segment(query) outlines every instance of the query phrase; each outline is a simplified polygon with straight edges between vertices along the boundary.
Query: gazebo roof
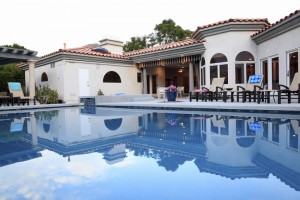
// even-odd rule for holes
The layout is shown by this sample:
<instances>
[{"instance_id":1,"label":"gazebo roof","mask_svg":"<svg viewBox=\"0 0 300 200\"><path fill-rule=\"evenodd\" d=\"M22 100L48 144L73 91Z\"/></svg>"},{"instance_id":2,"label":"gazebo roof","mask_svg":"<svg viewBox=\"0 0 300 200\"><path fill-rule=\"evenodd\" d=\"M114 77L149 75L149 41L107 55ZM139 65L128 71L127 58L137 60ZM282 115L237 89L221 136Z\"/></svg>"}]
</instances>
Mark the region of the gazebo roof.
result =
<instances>
[{"instance_id":1,"label":"gazebo roof","mask_svg":"<svg viewBox=\"0 0 300 200\"><path fill-rule=\"evenodd\" d=\"M23 62L30 60L38 60L38 57L36 56L38 52L36 51L31 50L19 49L8 47L0 46L0 66L6 64L12 63Z\"/></svg>"}]
</instances>

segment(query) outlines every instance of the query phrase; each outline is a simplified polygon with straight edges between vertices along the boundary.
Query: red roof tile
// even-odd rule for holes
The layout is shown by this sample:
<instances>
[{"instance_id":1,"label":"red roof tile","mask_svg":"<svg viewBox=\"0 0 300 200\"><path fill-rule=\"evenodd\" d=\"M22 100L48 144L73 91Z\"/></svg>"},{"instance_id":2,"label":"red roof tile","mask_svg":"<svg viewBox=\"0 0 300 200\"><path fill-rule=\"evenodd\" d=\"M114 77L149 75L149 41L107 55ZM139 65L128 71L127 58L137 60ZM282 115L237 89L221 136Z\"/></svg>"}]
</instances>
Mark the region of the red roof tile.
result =
<instances>
[{"instance_id":1,"label":"red roof tile","mask_svg":"<svg viewBox=\"0 0 300 200\"><path fill-rule=\"evenodd\" d=\"M147 48L142 49L129 52L124 52L123 55L126 56L132 56L142 54L150 53L158 51L170 49L186 46L192 45L200 43L202 43L205 41L201 40L188 39L186 40L180 41L171 43L158 46Z\"/></svg>"},{"instance_id":2,"label":"red roof tile","mask_svg":"<svg viewBox=\"0 0 300 200\"><path fill-rule=\"evenodd\" d=\"M287 16L286 16L278 21L277 21L274 23L269 25L263 29L256 33L251 36L252 37L256 36L264 32L277 25L284 22L285 21L295 15L299 13L300 13L300 10L296 10L295 12L291 13Z\"/></svg>"},{"instance_id":3,"label":"red roof tile","mask_svg":"<svg viewBox=\"0 0 300 200\"><path fill-rule=\"evenodd\" d=\"M58 50L58 51L42 56L42 58L46 58L46 57L54 55L60 53L69 53L80 54L94 56L107 57L112 58L123 59L127 59L125 60L129 59L124 56L119 54L117 54L103 53L95 51L92 50L92 48L84 47L79 47L79 48L61 49Z\"/></svg>"},{"instance_id":4,"label":"red roof tile","mask_svg":"<svg viewBox=\"0 0 300 200\"><path fill-rule=\"evenodd\" d=\"M263 22L267 24L269 24L268 19L266 18L249 19L239 19L241 18L234 19L230 18L232 19L225 20L210 24L202 26L198 26L196 30L192 35L192 38L199 30L208 28L221 25L224 24L226 24L234 22Z\"/></svg>"}]
</instances>

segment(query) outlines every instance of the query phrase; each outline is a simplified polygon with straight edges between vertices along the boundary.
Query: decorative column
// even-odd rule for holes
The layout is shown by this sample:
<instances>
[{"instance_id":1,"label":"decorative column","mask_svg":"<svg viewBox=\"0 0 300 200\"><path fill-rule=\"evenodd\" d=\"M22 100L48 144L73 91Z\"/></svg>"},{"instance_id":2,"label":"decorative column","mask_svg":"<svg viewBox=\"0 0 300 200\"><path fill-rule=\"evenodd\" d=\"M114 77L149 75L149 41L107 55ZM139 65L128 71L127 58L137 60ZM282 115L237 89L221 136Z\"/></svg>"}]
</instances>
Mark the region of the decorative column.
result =
<instances>
[{"instance_id":1,"label":"decorative column","mask_svg":"<svg viewBox=\"0 0 300 200\"><path fill-rule=\"evenodd\" d=\"M147 78L146 69L144 66L143 70L142 74L143 72L143 94L147 94Z\"/></svg>"},{"instance_id":2,"label":"decorative column","mask_svg":"<svg viewBox=\"0 0 300 200\"><path fill-rule=\"evenodd\" d=\"M33 60L29 60L27 61L29 65L29 88L30 98L33 99L35 95L35 62L37 61Z\"/></svg>"},{"instance_id":3,"label":"decorative column","mask_svg":"<svg viewBox=\"0 0 300 200\"><path fill-rule=\"evenodd\" d=\"M194 89L194 82L193 67L193 63L191 62L189 62L189 92L192 92Z\"/></svg>"}]
</instances>

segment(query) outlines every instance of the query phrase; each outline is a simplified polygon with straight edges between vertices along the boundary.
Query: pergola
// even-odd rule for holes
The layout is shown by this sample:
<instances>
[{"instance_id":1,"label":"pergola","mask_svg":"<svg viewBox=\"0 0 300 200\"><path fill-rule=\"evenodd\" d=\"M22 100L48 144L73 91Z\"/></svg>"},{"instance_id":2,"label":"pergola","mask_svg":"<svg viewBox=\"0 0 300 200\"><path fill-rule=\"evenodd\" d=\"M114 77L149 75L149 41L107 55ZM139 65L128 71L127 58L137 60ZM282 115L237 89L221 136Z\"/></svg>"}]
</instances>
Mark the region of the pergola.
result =
<instances>
[{"instance_id":1,"label":"pergola","mask_svg":"<svg viewBox=\"0 0 300 200\"><path fill-rule=\"evenodd\" d=\"M19 49L8 47L0 46L0 67L5 64L14 63L27 62L29 66L29 88L30 96L32 99L35 95L35 63L39 58L35 55L39 52L30 50Z\"/></svg>"}]
</instances>

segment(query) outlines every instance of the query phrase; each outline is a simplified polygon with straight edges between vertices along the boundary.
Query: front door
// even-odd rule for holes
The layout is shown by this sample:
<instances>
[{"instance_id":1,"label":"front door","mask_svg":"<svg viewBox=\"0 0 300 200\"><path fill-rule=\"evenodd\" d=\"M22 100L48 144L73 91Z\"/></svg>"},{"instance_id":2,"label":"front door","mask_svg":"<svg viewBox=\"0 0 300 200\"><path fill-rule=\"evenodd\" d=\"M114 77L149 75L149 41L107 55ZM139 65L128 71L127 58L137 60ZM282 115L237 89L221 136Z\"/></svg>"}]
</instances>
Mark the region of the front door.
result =
<instances>
[{"instance_id":1,"label":"front door","mask_svg":"<svg viewBox=\"0 0 300 200\"><path fill-rule=\"evenodd\" d=\"M78 74L79 72L79 96L88 96L90 95L89 88L89 70L87 69L79 69Z\"/></svg>"},{"instance_id":2,"label":"front door","mask_svg":"<svg viewBox=\"0 0 300 200\"><path fill-rule=\"evenodd\" d=\"M159 75L155 74L153 75L152 76L152 94L156 94L157 92L157 76Z\"/></svg>"}]
</instances>

